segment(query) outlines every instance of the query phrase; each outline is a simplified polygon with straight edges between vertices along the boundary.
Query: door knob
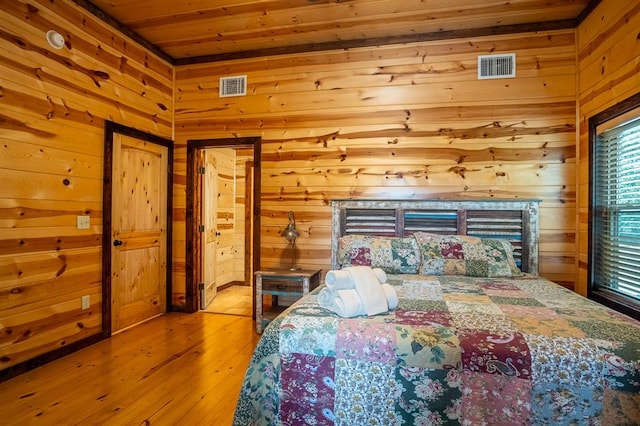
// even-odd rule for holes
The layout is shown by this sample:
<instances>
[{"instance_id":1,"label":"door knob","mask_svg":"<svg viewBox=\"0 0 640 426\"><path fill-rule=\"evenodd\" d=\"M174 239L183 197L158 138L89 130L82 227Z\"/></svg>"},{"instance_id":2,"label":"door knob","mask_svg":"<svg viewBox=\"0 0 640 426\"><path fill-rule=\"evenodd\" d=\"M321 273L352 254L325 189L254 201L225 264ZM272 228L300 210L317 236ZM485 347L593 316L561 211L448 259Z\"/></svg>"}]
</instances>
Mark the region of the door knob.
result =
<instances>
[{"instance_id":1,"label":"door knob","mask_svg":"<svg viewBox=\"0 0 640 426\"><path fill-rule=\"evenodd\" d=\"M117 239L113 241L113 245L117 247L118 246L120 246L124 243L120 240L117 240Z\"/></svg>"}]
</instances>

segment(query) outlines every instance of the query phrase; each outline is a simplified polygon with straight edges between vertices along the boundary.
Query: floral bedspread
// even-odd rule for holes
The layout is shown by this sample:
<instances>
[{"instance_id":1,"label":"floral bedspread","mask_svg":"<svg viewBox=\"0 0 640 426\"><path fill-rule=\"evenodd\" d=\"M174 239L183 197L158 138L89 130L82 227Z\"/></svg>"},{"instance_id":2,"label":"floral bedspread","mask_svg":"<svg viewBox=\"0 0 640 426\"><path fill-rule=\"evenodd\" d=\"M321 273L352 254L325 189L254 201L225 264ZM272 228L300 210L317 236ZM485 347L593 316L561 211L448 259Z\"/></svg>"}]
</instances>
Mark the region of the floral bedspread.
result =
<instances>
[{"instance_id":1,"label":"floral bedspread","mask_svg":"<svg viewBox=\"0 0 640 426\"><path fill-rule=\"evenodd\" d=\"M450 424L479 425L640 424L640 323L541 278L527 275L519 278L476 278L455 276L389 275L389 281L399 293L398 310L371 317L341 318L316 304L318 289L292 306L266 328L246 373L235 413L234 425L429 425Z\"/></svg>"}]
</instances>

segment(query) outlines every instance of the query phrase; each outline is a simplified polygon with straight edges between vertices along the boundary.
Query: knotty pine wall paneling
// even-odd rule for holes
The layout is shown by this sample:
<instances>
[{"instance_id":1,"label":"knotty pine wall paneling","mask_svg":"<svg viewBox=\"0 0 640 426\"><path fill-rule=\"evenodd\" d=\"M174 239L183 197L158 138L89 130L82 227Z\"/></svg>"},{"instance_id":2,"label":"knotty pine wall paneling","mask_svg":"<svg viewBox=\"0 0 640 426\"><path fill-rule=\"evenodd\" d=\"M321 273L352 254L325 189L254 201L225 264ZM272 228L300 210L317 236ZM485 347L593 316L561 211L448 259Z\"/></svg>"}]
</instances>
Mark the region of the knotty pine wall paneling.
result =
<instances>
[{"instance_id":1,"label":"knotty pine wall paneling","mask_svg":"<svg viewBox=\"0 0 640 426\"><path fill-rule=\"evenodd\" d=\"M51 351L66 347L101 332L101 278L103 153L104 123L107 119L171 139L173 128L173 67L122 36L68 0L12 0L0 2L0 197L0 372ZM45 40L45 33L53 28L64 36L67 44L60 50L52 49ZM76 230L77 215L90 215L90 230ZM81 310L82 295L90 295L90 309Z\"/></svg>"},{"instance_id":2,"label":"knotty pine wall paneling","mask_svg":"<svg viewBox=\"0 0 640 426\"><path fill-rule=\"evenodd\" d=\"M544 276L572 288L575 282L576 176L576 71L574 30L554 31L287 55L176 67L175 121L176 131L176 161L185 162L187 139L262 136L261 256L262 268L286 265L290 257L280 233L287 224L287 211L294 211L301 236L297 241L299 265L307 268L330 268L331 211L329 201L335 198L381 199L414 198L476 199L497 198L541 199L540 273ZM477 81L477 55L512 52L517 56L517 78ZM248 97L218 98L220 76L248 75ZM175 190L177 205L184 205L183 194Z\"/></svg>"},{"instance_id":3,"label":"knotty pine wall paneling","mask_svg":"<svg viewBox=\"0 0 640 426\"><path fill-rule=\"evenodd\" d=\"M576 291L583 295L587 295L588 241L589 173L589 118L601 112L640 91L640 3L636 1L622 1L605 0L587 17L577 30L577 59L579 70L579 113L578 180L578 214L577 221L579 230L578 247L578 276Z\"/></svg>"}]
</instances>

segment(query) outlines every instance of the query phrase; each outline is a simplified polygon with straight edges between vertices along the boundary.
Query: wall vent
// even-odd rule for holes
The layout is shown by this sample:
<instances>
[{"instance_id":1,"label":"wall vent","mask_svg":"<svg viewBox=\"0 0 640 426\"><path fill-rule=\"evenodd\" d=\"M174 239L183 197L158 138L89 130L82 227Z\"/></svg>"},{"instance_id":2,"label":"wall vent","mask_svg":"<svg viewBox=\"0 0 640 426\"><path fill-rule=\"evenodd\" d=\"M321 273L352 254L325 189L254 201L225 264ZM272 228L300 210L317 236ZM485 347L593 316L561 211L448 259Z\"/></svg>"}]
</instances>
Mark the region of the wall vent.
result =
<instances>
[{"instance_id":1,"label":"wall vent","mask_svg":"<svg viewBox=\"0 0 640 426\"><path fill-rule=\"evenodd\" d=\"M508 54L486 55L478 55L478 79L512 78L516 77L516 68L515 53Z\"/></svg>"},{"instance_id":2,"label":"wall vent","mask_svg":"<svg viewBox=\"0 0 640 426\"><path fill-rule=\"evenodd\" d=\"M222 77L220 79L219 97L246 96L247 92L247 75L240 75L242 76Z\"/></svg>"}]
</instances>

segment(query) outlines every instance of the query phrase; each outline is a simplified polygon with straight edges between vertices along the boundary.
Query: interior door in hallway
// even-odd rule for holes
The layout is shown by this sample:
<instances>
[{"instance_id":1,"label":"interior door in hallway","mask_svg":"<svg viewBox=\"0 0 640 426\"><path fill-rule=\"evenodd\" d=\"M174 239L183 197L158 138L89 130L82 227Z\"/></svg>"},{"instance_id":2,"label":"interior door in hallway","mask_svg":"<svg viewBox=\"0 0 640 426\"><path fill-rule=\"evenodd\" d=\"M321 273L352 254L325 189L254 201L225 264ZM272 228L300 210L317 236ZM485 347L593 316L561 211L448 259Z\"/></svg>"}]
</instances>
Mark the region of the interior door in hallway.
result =
<instances>
[{"instance_id":1,"label":"interior door in hallway","mask_svg":"<svg viewBox=\"0 0 640 426\"><path fill-rule=\"evenodd\" d=\"M169 148L130 136L116 133L113 138L113 148L111 218L111 332L116 332L132 325L167 311L167 216Z\"/></svg>"},{"instance_id":2,"label":"interior door in hallway","mask_svg":"<svg viewBox=\"0 0 640 426\"><path fill-rule=\"evenodd\" d=\"M237 219L235 210L237 193L236 188L236 150L229 148L217 148L207 150L212 152L216 159L217 201L215 215L217 234L216 273L216 282L218 287L229 284L236 280L236 271L244 265L235 263L237 250L244 250L244 239L241 245L236 246L236 232L243 231L237 227Z\"/></svg>"},{"instance_id":3,"label":"interior door in hallway","mask_svg":"<svg viewBox=\"0 0 640 426\"><path fill-rule=\"evenodd\" d=\"M217 160L213 151L209 150L203 150L203 158L204 168L202 191L202 212L203 228L202 249L203 257L202 262L203 292L201 296L201 309L205 309L216 296L216 257L219 233L217 227L217 205L218 183Z\"/></svg>"}]
</instances>

